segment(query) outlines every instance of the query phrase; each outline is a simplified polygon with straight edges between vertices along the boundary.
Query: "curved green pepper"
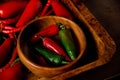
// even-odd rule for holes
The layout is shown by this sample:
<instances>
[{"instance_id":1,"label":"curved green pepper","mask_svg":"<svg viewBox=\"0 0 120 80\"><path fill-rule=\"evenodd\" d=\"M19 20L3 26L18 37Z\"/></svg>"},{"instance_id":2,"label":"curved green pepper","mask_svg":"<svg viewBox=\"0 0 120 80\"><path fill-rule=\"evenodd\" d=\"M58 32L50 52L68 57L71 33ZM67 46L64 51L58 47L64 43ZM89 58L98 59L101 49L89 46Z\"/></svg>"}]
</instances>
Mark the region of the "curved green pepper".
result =
<instances>
[{"instance_id":1,"label":"curved green pepper","mask_svg":"<svg viewBox=\"0 0 120 80\"><path fill-rule=\"evenodd\" d=\"M55 54L49 50L44 48L42 48L35 46L35 48L39 53L41 55L49 62L52 64L57 66L63 64L68 64L69 62L64 61L64 57L63 57L59 55Z\"/></svg>"},{"instance_id":2,"label":"curved green pepper","mask_svg":"<svg viewBox=\"0 0 120 80\"><path fill-rule=\"evenodd\" d=\"M59 34L58 34L62 44L64 47L67 53L72 60L75 60L76 56L76 51L74 42L72 36L70 29L67 29L66 26L60 23L58 24L60 28Z\"/></svg>"}]
</instances>

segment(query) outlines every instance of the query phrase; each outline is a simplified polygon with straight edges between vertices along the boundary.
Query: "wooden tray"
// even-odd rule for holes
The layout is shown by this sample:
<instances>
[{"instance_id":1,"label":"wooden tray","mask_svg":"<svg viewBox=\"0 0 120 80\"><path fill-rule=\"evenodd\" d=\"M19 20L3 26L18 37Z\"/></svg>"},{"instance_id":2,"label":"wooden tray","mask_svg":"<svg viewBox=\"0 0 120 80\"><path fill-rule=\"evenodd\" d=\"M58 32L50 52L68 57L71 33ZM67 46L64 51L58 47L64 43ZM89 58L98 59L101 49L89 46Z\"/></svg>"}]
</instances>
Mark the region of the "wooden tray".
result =
<instances>
[{"instance_id":1,"label":"wooden tray","mask_svg":"<svg viewBox=\"0 0 120 80\"><path fill-rule=\"evenodd\" d=\"M63 80L79 74L83 72L87 71L91 69L93 69L97 67L105 64L109 62L111 59L116 49L116 45L114 41L103 27L98 21L92 14L84 4L85 3L83 3L79 0L61 0L68 8L71 12L75 18L75 22L79 25L83 27L82 28L84 31L86 35L87 39L87 46L88 46L86 50L86 52L82 59L77 63L73 69L69 71L56 76L50 79L46 78L40 78L31 73L27 75L27 80Z\"/></svg>"}]
</instances>

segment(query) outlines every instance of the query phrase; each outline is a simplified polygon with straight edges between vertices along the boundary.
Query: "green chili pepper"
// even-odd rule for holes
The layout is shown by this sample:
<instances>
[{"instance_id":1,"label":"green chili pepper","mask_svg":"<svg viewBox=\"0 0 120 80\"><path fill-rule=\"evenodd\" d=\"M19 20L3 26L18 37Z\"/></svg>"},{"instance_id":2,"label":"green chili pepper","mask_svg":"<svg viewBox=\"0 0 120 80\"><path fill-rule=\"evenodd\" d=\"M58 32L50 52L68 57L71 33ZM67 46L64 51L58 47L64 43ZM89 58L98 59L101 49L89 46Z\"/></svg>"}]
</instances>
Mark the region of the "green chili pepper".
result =
<instances>
[{"instance_id":1,"label":"green chili pepper","mask_svg":"<svg viewBox=\"0 0 120 80\"><path fill-rule=\"evenodd\" d=\"M68 64L70 62L64 61L64 57L63 57L59 55L55 54L49 50L44 48L42 48L35 46L35 48L39 53L41 55L48 61L52 64L56 66L63 64Z\"/></svg>"},{"instance_id":2,"label":"green chili pepper","mask_svg":"<svg viewBox=\"0 0 120 80\"><path fill-rule=\"evenodd\" d=\"M67 53L72 60L75 60L76 56L75 44L74 43L70 29L67 29L66 26L60 23L58 24L60 28L59 34L58 34L60 38L61 42L65 49Z\"/></svg>"}]
</instances>

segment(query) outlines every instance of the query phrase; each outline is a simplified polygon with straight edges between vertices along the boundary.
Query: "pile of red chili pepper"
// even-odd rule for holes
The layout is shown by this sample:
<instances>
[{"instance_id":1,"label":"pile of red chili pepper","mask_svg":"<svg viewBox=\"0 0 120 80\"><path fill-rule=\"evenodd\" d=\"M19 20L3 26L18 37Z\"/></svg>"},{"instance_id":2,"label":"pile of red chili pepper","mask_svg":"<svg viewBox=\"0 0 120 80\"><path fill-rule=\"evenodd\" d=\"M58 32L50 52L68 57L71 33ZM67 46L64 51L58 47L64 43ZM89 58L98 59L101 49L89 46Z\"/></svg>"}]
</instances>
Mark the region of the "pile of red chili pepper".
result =
<instances>
[{"instance_id":1,"label":"pile of red chili pepper","mask_svg":"<svg viewBox=\"0 0 120 80\"><path fill-rule=\"evenodd\" d=\"M16 59L19 58L17 54L16 43L18 35L21 30L28 22L37 17L40 17L49 15L53 15L65 17L71 20L73 19L72 16L66 7L62 4L60 0L1 0L0 3L0 79L3 80L19 80L17 79L23 80L23 74L22 70L24 66L22 66L22 64L19 59L16 63ZM46 58L51 55L52 56L57 56L55 57L56 59L51 59L51 58L47 61L52 61L51 64L53 61L53 64L58 65L56 64L62 63L66 64L71 61L75 59L75 58L71 52L68 52L68 55L66 55L62 49L48 37L55 35L53 34L59 34L55 32L59 32L60 37L64 36L64 30L61 29L60 31L57 29L51 32L48 30L57 25L55 25L42 32L41 32L37 34L42 34L46 36L39 35L42 36L39 38L43 41L43 45L53 51L55 46L57 47L55 49L58 49L58 52L54 52L60 54L60 56L59 56L55 54L54 55L48 54L50 52L41 48L40 50L40 48L36 46L35 48L38 52L47 54L46 56L42 54L40 55L42 55ZM70 48L63 44L68 44L72 46L71 42L69 43L65 42L61 37L61 42L62 42L64 47L66 47L66 51L69 51L69 49ZM35 40L39 39L38 38L36 34L34 37L36 37ZM38 58L41 60L44 62L44 59L42 58ZM47 32L47 34L43 34ZM52 49L52 45L54 46ZM67 39L66 36L65 39ZM56 57L58 57L60 58L57 58Z\"/></svg>"}]
</instances>

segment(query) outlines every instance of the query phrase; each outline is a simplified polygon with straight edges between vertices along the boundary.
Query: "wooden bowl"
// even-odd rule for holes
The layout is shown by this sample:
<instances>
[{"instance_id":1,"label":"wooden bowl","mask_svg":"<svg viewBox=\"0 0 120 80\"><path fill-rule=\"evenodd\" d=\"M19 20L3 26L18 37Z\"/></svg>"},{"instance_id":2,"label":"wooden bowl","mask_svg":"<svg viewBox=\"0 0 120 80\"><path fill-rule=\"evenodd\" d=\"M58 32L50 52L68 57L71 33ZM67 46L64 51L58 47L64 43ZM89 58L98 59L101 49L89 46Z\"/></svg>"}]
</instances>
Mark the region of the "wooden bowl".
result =
<instances>
[{"instance_id":1,"label":"wooden bowl","mask_svg":"<svg viewBox=\"0 0 120 80\"><path fill-rule=\"evenodd\" d=\"M26 25L23 30L22 29L18 37L17 46L18 54L22 63L34 74L37 76L42 77L52 77L60 74L70 70L75 64L82 56L83 55L86 48L86 39L84 34L82 30L77 24L72 21L62 17L54 16L43 16L45 17L41 17L33 20ZM55 67L48 67L40 65L31 60L28 56L29 54L29 48L27 44L28 41L31 37L32 36L43 28L44 28L52 24L56 24L54 23L61 23L67 26L68 29L69 27L72 31L74 35L74 38L76 41L75 40L76 44L76 50L77 58L68 64L66 65Z\"/></svg>"}]
</instances>

